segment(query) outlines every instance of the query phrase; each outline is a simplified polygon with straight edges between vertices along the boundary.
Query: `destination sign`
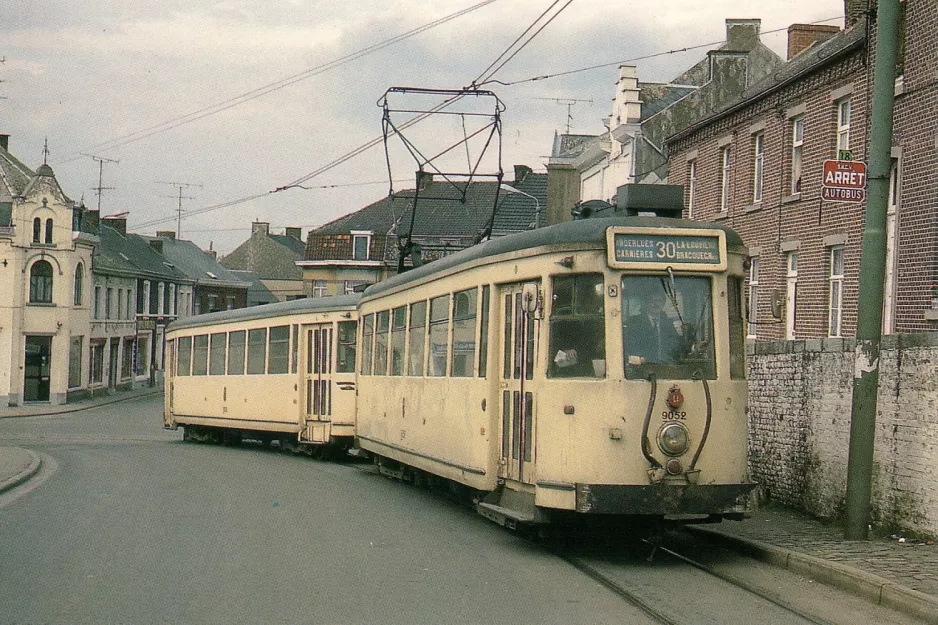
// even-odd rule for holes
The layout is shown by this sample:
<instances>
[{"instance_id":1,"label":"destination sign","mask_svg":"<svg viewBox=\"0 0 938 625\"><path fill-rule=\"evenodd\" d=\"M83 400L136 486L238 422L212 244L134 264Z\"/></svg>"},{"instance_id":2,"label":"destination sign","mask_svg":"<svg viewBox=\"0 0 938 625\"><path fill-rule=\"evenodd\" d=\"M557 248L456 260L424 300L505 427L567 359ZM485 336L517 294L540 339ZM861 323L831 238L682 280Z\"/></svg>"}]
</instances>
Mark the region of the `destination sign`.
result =
<instances>
[{"instance_id":1,"label":"destination sign","mask_svg":"<svg viewBox=\"0 0 938 625\"><path fill-rule=\"evenodd\" d=\"M611 228L607 240L610 266L621 268L652 269L661 269L680 266L689 269L711 271L722 271L726 267L724 235L722 231L681 228L625 228Z\"/></svg>"},{"instance_id":2,"label":"destination sign","mask_svg":"<svg viewBox=\"0 0 938 625\"><path fill-rule=\"evenodd\" d=\"M643 262L658 262L716 264L721 262L719 241L718 237L702 236L676 236L658 235L650 236L617 234L615 238L615 259L620 262L638 261Z\"/></svg>"}]
</instances>

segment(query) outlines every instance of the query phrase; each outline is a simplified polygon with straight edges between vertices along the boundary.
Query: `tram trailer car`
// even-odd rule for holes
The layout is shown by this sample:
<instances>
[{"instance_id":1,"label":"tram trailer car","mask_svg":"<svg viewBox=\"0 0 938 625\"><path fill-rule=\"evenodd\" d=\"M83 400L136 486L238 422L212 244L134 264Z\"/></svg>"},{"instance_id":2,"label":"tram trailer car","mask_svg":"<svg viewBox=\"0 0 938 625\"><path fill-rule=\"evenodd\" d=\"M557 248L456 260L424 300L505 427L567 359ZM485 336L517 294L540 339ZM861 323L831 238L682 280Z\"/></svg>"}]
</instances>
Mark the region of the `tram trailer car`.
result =
<instances>
[{"instance_id":1,"label":"tram trailer car","mask_svg":"<svg viewBox=\"0 0 938 625\"><path fill-rule=\"evenodd\" d=\"M164 383L164 429L184 428L186 440L236 443L245 438L268 443L277 440L285 448L313 453L333 448L348 449L353 443L355 420L355 381L357 306L360 294L326 298L310 298L195 316L172 322L167 331L168 374Z\"/></svg>"},{"instance_id":2,"label":"tram trailer car","mask_svg":"<svg viewBox=\"0 0 938 625\"><path fill-rule=\"evenodd\" d=\"M360 303L357 445L374 456L381 470L394 476L436 475L480 492L478 512L506 526L538 524L588 517L638 516L646 519L706 522L743 517L746 496L753 487L747 472L748 437L743 282L747 251L738 235L722 225L655 217L620 217L580 220L495 239L368 287Z\"/></svg>"}]
</instances>

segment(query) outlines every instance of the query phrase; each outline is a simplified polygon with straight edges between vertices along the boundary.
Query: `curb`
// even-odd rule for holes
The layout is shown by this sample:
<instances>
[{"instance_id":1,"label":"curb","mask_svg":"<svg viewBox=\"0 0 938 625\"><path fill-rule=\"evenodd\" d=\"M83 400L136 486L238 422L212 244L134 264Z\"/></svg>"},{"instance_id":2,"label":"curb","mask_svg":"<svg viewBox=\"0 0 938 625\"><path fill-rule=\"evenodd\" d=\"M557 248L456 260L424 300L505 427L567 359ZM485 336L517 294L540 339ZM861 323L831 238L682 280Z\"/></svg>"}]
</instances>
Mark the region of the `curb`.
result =
<instances>
[{"instance_id":1,"label":"curb","mask_svg":"<svg viewBox=\"0 0 938 625\"><path fill-rule=\"evenodd\" d=\"M31 461L28 467L19 473L8 478L0 480L0 494L17 486L30 478L38 472L42 464L39 455L32 451L27 449L22 449L31 456Z\"/></svg>"},{"instance_id":2,"label":"curb","mask_svg":"<svg viewBox=\"0 0 938 625\"><path fill-rule=\"evenodd\" d=\"M938 598L911 589L883 578L842 564L749 539L728 535L718 530L695 527L688 527L692 533L705 535L716 542L757 560L810 577L817 581L840 589L878 604L886 606L913 617L938 624Z\"/></svg>"},{"instance_id":3,"label":"curb","mask_svg":"<svg viewBox=\"0 0 938 625\"><path fill-rule=\"evenodd\" d=\"M128 396L113 395L97 400L93 399L88 401L70 405L66 404L54 407L50 406L49 409L43 412L31 412L23 414L16 414L17 408L8 409L12 414L4 414L4 409L0 409L0 420L7 418L22 418L44 416L77 412L91 409L106 405L137 399L163 393L163 388L154 388L154 389L142 392L138 392Z\"/></svg>"}]
</instances>

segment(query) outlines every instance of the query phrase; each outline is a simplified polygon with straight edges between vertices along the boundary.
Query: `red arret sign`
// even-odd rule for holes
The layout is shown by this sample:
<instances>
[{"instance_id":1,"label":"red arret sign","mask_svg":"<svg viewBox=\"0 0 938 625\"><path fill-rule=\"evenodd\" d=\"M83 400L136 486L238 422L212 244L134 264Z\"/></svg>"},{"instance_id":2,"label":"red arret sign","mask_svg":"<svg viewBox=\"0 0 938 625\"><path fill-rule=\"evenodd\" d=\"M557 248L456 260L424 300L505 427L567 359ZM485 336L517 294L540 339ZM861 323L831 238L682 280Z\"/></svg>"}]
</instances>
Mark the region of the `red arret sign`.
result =
<instances>
[{"instance_id":1,"label":"red arret sign","mask_svg":"<svg viewBox=\"0 0 938 625\"><path fill-rule=\"evenodd\" d=\"M862 202L865 198L865 189L867 181L867 174L866 163L859 161L848 161L826 160L823 165L822 199L830 201L849 202Z\"/></svg>"}]
</instances>

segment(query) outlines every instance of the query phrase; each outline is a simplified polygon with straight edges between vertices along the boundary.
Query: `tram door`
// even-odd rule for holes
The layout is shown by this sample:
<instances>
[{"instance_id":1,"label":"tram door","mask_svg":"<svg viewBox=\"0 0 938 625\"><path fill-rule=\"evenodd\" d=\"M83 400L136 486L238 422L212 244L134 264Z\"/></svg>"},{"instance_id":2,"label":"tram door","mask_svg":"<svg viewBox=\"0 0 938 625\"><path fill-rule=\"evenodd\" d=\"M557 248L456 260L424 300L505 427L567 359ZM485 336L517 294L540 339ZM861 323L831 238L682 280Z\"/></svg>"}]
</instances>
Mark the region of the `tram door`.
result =
<instances>
[{"instance_id":1,"label":"tram door","mask_svg":"<svg viewBox=\"0 0 938 625\"><path fill-rule=\"evenodd\" d=\"M502 333L502 365L500 374L501 406L501 477L527 483L534 483L534 437L536 425L536 409L534 377L537 361L537 336L539 324L535 318L535 310L538 304L539 285L534 283L505 286L501 291Z\"/></svg>"},{"instance_id":2,"label":"tram door","mask_svg":"<svg viewBox=\"0 0 938 625\"><path fill-rule=\"evenodd\" d=\"M332 323L305 327L306 345L305 390L306 440L319 443L328 442L331 432L331 416L333 412L332 382L333 370L333 327Z\"/></svg>"}]
</instances>

